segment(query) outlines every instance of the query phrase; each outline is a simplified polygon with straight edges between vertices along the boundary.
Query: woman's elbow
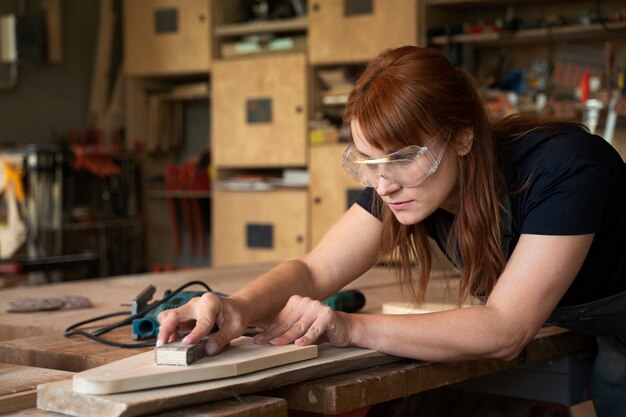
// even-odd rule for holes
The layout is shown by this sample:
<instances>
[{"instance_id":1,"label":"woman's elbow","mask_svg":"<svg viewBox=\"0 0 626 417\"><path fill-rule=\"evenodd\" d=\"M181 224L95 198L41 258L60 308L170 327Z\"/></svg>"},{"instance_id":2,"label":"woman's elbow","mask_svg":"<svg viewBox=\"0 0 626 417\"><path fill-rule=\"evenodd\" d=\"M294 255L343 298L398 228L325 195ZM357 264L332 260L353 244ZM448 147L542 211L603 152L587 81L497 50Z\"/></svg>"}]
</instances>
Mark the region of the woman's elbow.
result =
<instances>
[{"instance_id":1,"label":"woman's elbow","mask_svg":"<svg viewBox=\"0 0 626 417\"><path fill-rule=\"evenodd\" d=\"M488 355L490 359L496 359L508 361L512 361L518 357L533 337L523 334L517 334L505 333L499 335L495 338L495 342L492 346L492 349Z\"/></svg>"}]
</instances>

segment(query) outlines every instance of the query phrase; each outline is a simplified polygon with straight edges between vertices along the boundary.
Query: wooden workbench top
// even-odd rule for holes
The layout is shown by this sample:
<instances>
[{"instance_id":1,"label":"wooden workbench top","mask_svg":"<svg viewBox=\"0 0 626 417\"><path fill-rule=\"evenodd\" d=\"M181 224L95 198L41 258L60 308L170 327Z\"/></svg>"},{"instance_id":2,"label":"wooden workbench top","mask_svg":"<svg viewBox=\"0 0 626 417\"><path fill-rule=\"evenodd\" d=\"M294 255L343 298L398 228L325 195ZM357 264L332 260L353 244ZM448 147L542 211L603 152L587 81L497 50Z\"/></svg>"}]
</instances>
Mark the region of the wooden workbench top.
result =
<instances>
[{"instance_id":1,"label":"wooden workbench top","mask_svg":"<svg viewBox=\"0 0 626 417\"><path fill-rule=\"evenodd\" d=\"M150 348L131 350L111 347L79 337L65 338L62 333L66 327L79 321L107 313L131 309L120 305L129 303L142 290L151 284L156 286L155 299L160 299L166 289L174 289L188 281L201 280L218 292L232 293L271 268L272 264L231 268L211 268L165 273L155 273L62 283L36 287L17 288L0 291L0 362L77 372L130 356ZM507 368L518 364L547 359L583 348L591 344L589 339L553 328L542 330L525 351L523 358L513 362L495 361L477 361L452 364L429 364L413 361L404 361L368 370L351 372L310 382L299 378L299 383L271 394L288 400L290 408L336 414L361 405L353 397L353 392L367 393L368 402L374 403ZM374 268L347 287L360 289L366 295L367 303L363 311L370 313L380 312L382 304L391 301L408 301L397 285L392 271L381 268ZM58 296L62 295L81 295L91 298L94 307L87 309L16 314L5 312L4 306L7 300ZM430 301L452 301L456 295L456 282L453 278L449 286L444 276L435 276L426 297ZM107 339L122 342L132 343L130 326L107 333ZM315 393L316 404L310 404L303 392ZM272 402L271 407L282 410L279 404ZM32 415L50 415L34 410ZM255 394L253 390L244 394Z\"/></svg>"}]
</instances>

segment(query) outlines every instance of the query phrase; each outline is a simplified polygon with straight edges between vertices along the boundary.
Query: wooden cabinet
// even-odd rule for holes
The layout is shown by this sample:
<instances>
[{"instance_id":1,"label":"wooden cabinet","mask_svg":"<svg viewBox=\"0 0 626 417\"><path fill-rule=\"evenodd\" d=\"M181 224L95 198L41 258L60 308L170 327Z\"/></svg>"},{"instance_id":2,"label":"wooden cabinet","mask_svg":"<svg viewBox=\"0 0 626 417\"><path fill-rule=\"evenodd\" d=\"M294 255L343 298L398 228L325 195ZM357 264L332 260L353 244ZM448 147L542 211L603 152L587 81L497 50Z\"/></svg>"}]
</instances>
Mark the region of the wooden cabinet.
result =
<instances>
[{"instance_id":1,"label":"wooden cabinet","mask_svg":"<svg viewBox=\"0 0 626 417\"><path fill-rule=\"evenodd\" d=\"M214 192L213 220L213 249L214 265L219 266L271 262L277 262L305 255L307 248L307 192L303 190L278 191L250 192L218 191Z\"/></svg>"},{"instance_id":2,"label":"wooden cabinet","mask_svg":"<svg viewBox=\"0 0 626 417\"><path fill-rule=\"evenodd\" d=\"M316 246L330 228L356 200L364 188L349 177L343 170L341 166L341 159L347 144L343 143L328 144L311 146L309 167L310 179L310 213L311 219L310 248Z\"/></svg>"},{"instance_id":3,"label":"wooden cabinet","mask_svg":"<svg viewBox=\"0 0 626 417\"><path fill-rule=\"evenodd\" d=\"M212 77L213 98L212 113L212 131L214 164L218 167L268 167L305 166L307 154L307 73L306 59L304 54L280 54L242 59L216 61L213 66Z\"/></svg>"},{"instance_id":4,"label":"wooden cabinet","mask_svg":"<svg viewBox=\"0 0 626 417\"><path fill-rule=\"evenodd\" d=\"M418 0L310 0L308 4L309 31L308 36L310 62L315 65L322 64L366 62L386 48L408 44L416 44L418 40Z\"/></svg>"},{"instance_id":5,"label":"wooden cabinet","mask_svg":"<svg viewBox=\"0 0 626 417\"><path fill-rule=\"evenodd\" d=\"M125 70L128 75L175 75L201 73L209 71L211 51L210 22L210 0L124 0L124 52Z\"/></svg>"}]
</instances>

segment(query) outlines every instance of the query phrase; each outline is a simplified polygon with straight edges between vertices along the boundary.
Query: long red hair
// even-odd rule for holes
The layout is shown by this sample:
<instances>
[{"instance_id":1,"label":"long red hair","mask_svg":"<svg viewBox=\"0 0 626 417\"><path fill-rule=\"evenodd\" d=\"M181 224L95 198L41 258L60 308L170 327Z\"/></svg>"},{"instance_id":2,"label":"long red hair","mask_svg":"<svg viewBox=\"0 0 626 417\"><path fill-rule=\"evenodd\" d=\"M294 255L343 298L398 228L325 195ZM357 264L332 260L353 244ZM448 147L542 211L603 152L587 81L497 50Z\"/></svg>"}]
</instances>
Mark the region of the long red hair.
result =
<instances>
[{"instance_id":1,"label":"long red hair","mask_svg":"<svg viewBox=\"0 0 626 417\"><path fill-rule=\"evenodd\" d=\"M382 150L414 144L423 145L434 137L443 141L449 138L448 147L456 151L464 149L460 132L473 131L473 139L470 152L458 158L460 201L459 213L455 217L447 245L448 256L457 256L463 267L458 299L459 305L471 294L489 295L505 265L505 259L500 242L501 231L499 194L504 191L504 179L498 161L494 135L473 78L453 65L447 57L437 50L412 46L405 46L384 51L370 62L359 78L349 97L344 114L344 124L357 119L367 141L376 148ZM425 224L402 225L374 192L375 202L382 210L381 256L391 257L398 267L397 274L401 283L409 287L418 303L423 301L433 259Z\"/></svg>"}]
</instances>

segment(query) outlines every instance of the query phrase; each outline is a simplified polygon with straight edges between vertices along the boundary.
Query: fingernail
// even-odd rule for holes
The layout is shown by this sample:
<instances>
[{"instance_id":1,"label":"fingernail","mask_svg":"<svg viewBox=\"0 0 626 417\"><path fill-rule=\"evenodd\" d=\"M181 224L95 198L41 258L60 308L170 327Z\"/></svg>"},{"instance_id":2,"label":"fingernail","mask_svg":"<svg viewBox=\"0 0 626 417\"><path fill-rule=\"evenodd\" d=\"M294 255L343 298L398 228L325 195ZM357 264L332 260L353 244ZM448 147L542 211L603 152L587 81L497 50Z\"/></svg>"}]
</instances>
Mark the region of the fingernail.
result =
<instances>
[{"instance_id":1,"label":"fingernail","mask_svg":"<svg viewBox=\"0 0 626 417\"><path fill-rule=\"evenodd\" d=\"M253 338L253 342L256 344L265 344L267 343L267 339L265 337L261 336L256 336L254 337Z\"/></svg>"},{"instance_id":2,"label":"fingernail","mask_svg":"<svg viewBox=\"0 0 626 417\"><path fill-rule=\"evenodd\" d=\"M157 348L163 345L163 342L161 340L157 340L156 342L156 346Z\"/></svg>"},{"instance_id":3,"label":"fingernail","mask_svg":"<svg viewBox=\"0 0 626 417\"><path fill-rule=\"evenodd\" d=\"M216 353L217 349L217 345L215 343L209 342L206 346L206 351L208 355L212 355Z\"/></svg>"},{"instance_id":4,"label":"fingernail","mask_svg":"<svg viewBox=\"0 0 626 417\"><path fill-rule=\"evenodd\" d=\"M182 340L183 345L184 344L189 343L189 336L185 336Z\"/></svg>"}]
</instances>

